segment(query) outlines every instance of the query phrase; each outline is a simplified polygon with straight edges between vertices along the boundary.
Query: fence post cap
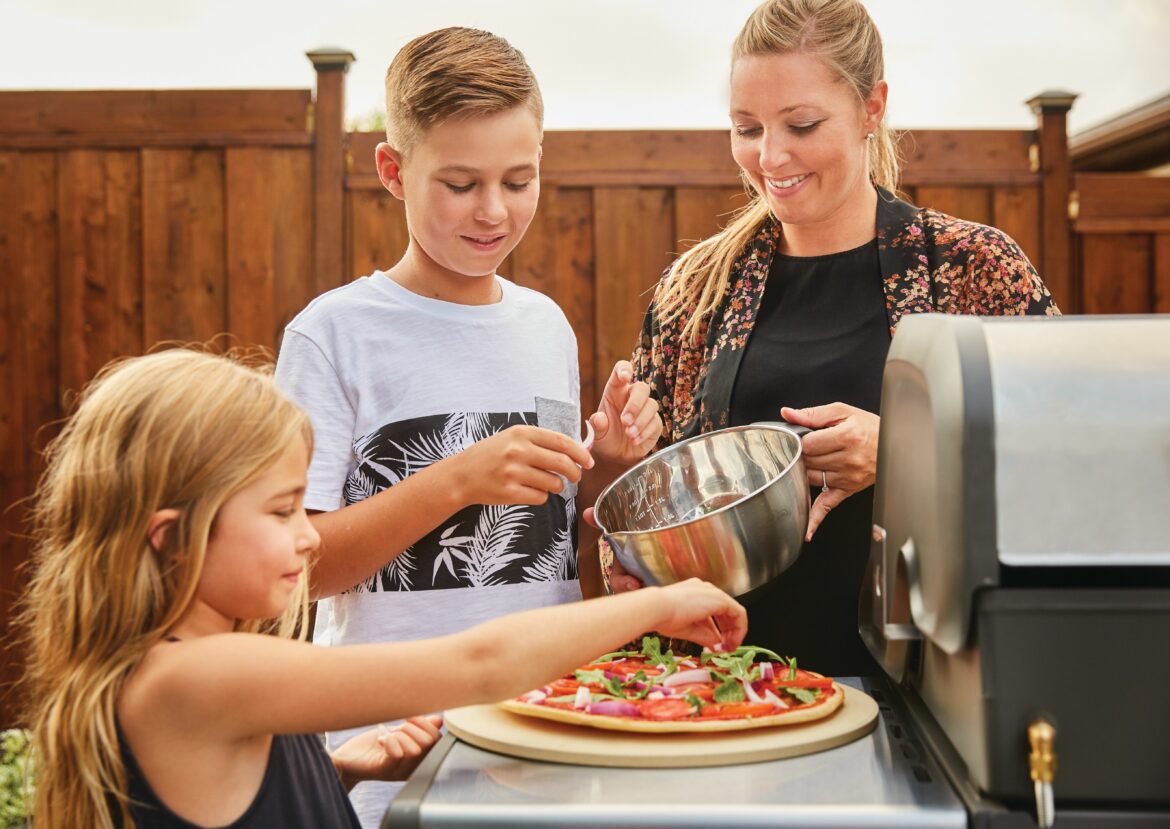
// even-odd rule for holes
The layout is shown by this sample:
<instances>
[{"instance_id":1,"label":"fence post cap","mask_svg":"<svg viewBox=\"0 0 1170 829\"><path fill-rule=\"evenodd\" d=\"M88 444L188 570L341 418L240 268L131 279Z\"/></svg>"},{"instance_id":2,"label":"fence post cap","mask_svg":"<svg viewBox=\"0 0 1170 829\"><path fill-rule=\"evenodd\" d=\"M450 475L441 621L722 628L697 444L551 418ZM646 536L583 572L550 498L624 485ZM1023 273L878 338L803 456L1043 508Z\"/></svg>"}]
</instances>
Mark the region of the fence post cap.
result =
<instances>
[{"instance_id":1,"label":"fence post cap","mask_svg":"<svg viewBox=\"0 0 1170 829\"><path fill-rule=\"evenodd\" d=\"M1026 103L1034 114L1068 112L1079 94L1061 90L1046 90L1029 99Z\"/></svg>"},{"instance_id":2,"label":"fence post cap","mask_svg":"<svg viewBox=\"0 0 1170 829\"><path fill-rule=\"evenodd\" d=\"M356 59L353 53L347 50L332 47L330 48L321 48L305 52L307 56L318 71L338 69L347 72L349 67Z\"/></svg>"}]
</instances>

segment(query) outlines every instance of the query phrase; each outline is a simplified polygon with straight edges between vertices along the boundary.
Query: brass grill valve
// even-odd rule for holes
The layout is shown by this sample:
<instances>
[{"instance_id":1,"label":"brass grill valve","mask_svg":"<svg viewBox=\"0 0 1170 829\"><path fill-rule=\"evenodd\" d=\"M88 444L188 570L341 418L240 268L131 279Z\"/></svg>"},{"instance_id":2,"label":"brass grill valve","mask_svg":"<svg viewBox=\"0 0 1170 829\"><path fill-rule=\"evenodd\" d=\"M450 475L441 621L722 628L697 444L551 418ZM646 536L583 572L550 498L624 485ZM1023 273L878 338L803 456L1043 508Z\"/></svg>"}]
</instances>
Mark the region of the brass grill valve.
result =
<instances>
[{"instance_id":1,"label":"brass grill valve","mask_svg":"<svg viewBox=\"0 0 1170 829\"><path fill-rule=\"evenodd\" d=\"M1030 775L1033 782L1037 813L1037 825L1043 829L1049 829L1054 823L1054 806L1053 785L1057 764L1054 746L1056 731L1053 725L1044 719L1038 719L1029 725L1027 734L1031 749L1029 760Z\"/></svg>"}]
</instances>

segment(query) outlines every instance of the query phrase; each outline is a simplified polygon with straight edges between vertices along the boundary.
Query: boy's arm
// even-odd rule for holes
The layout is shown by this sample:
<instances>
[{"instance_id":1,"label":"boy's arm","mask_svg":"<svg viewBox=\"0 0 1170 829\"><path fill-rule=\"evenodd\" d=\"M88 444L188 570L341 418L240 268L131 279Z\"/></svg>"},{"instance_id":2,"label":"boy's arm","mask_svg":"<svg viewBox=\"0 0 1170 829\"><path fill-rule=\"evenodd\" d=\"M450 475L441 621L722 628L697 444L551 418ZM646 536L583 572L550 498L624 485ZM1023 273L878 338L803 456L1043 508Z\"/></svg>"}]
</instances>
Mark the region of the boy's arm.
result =
<instances>
[{"instance_id":1,"label":"boy's arm","mask_svg":"<svg viewBox=\"0 0 1170 829\"><path fill-rule=\"evenodd\" d=\"M623 470L638 462L653 448L662 432L663 424L658 412L658 403L650 394L648 383L633 380L633 367L629 361L621 360L616 363L606 383L597 412L589 417L595 429L594 452L598 458Z\"/></svg>"},{"instance_id":2,"label":"boy's arm","mask_svg":"<svg viewBox=\"0 0 1170 829\"><path fill-rule=\"evenodd\" d=\"M321 537L321 547L312 571L314 597L334 595L365 579L459 510L471 504L540 504L563 487L560 475L574 483L580 480L582 467L592 467L592 456L576 441L558 432L532 426L513 426L409 476L384 491L341 509L312 515L313 522Z\"/></svg>"}]
</instances>

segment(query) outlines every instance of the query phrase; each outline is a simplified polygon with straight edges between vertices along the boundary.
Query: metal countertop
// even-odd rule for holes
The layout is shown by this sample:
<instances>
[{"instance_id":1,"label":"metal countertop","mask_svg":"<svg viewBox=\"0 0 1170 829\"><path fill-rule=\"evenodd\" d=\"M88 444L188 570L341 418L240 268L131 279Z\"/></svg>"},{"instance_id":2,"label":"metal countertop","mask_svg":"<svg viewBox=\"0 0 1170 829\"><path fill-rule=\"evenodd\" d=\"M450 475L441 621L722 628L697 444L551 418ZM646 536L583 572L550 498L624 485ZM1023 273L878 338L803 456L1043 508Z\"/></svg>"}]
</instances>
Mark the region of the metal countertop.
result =
<instances>
[{"instance_id":1,"label":"metal countertop","mask_svg":"<svg viewBox=\"0 0 1170 829\"><path fill-rule=\"evenodd\" d=\"M861 827L899 829L918 827L967 827L966 812L932 757L925 751L901 705L882 680L842 678L837 681L865 691L880 703L879 721L873 733L848 745L801 757L758 763L706 768L658 769L600 768L519 759L475 748L447 734L435 747L392 804L382 825L393 829L485 827L579 827L585 829L620 827Z\"/></svg>"}]
</instances>

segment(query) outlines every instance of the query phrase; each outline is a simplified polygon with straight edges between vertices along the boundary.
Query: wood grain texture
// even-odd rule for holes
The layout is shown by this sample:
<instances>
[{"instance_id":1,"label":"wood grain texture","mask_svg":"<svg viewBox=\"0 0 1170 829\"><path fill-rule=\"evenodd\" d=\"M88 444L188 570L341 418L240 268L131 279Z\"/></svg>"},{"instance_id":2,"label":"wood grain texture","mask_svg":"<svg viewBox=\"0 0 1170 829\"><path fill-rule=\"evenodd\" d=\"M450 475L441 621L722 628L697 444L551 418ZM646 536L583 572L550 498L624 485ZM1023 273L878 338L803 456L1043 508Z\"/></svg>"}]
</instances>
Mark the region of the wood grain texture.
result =
<instances>
[{"instance_id":1,"label":"wood grain texture","mask_svg":"<svg viewBox=\"0 0 1170 829\"><path fill-rule=\"evenodd\" d=\"M992 189L984 187L953 187L919 186L916 193L918 204L923 207L929 207L964 220L985 224L992 224Z\"/></svg>"},{"instance_id":2,"label":"wood grain texture","mask_svg":"<svg viewBox=\"0 0 1170 829\"><path fill-rule=\"evenodd\" d=\"M597 266L595 328L597 338L595 392L599 398L609 372L616 361L629 359L641 328L643 316L661 273L671 260L677 236L672 226L673 194L671 190L656 188L600 188L594 193L596 258Z\"/></svg>"},{"instance_id":3,"label":"wood grain texture","mask_svg":"<svg viewBox=\"0 0 1170 829\"><path fill-rule=\"evenodd\" d=\"M21 501L31 495L42 467L40 452L55 433L60 415L57 302L57 160L52 153L0 153L0 181L5 197L0 200L0 269L4 282L2 305L4 332L0 345L0 506L0 642L5 657L0 661L0 723L14 724L19 702L12 684L21 677L22 653L16 648L11 630L12 607L27 580L26 564L29 552L25 523L26 505Z\"/></svg>"},{"instance_id":4,"label":"wood grain texture","mask_svg":"<svg viewBox=\"0 0 1170 829\"><path fill-rule=\"evenodd\" d=\"M306 151L247 148L232 148L225 151L227 294L227 327L238 344L276 349L284 326L313 298L312 261L312 239L304 230L311 223L311 158Z\"/></svg>"},{"instance_id":5,"label":"wood grain texture","mask_svg":"<svg viewBox=\"0 0 1170 829\"><path fill-rule=\"evenodd\" d=\"M1014 239L1035 267L1041 260L1039 213L1039 193L1038 188L1030 186L996 187L992 195L992 215L991 224L1005 232Z\"/></svg>"},{"instance_id":6,"label":"wood grain texture","mask_svg":"<svg viewBox=\"0 0 1170 829\"><path fill-rule=\"evenodd\" d=\"M674 224L676 240L675 252L681 253L697 242L713 235L727 225L732 213L748 204L748 197L742 187L705 187L684 186L676 188L674 198Z\"/></svg>"},{"instance_id":7,"label":"wood grain texture","mask_svg":"<svg viewBox=\"0 0 1170 829\"><path fill-rule=\"evenodd\" d=\"M346 226L347 238L345 271L336 279L338 285L380 269L388 269L398 262L408 247L409 237L403 204L383 189L376 192L351 192L346 195Z\"/></svg>"},{"instance_id":8,"label":"wood grain texture","mask_svg":"<svg viewBox=\"0 0 1170 829\"><path fill-rule=\"evenodd\" d=\"M58 227L61 334L60 338L61 384L65 390L78 391L109 359L143 353L142 306L142 224L141 179L138 152L79 150L59 154L58 201Z\"/></svg>"},{"instance_id":9,"label":"wood grain texture","mask_svg":"<svg viewBox=\"0 0 1170 829\"><path fill-rule=\"evenodd\" d=\"M309 90L251 90L128 90L104 91L0 91L0 133L24 133L58 135L112 134L148 134L171 132L195 132L305 131L307 110L313 96Z\"/></svg>"},{"instance_id":10,"label":"wood grain texture","mask_svg":"<svg viewBox=\"0 0 1170 829\"><path fill-rule=\"evenodd\" d=\"M1153 309L1151 237L1140 234L1084 235L1081 251L1084 293L1082 299L1084 313L1098 314L1147 313Z\"/></svg>"},{"instance_id":11,"label":"wood grain texture","mask_svg":"<svg viewBox=\"0 0 1170 829\"><path fill-rule=\"evenodd\" d=\"M1170 232L1156 235L1154 239L1154 262L1153 299L1151 311L1155 313L1170 313Z\"/></svg>"},{"instance_id":12,"label":"wood grain texture","mask_svg":"<svg viewBox=\"0 0 1170 829\"><path fill-rule=\"evenodd\" d=\"M144 309L144 346L148 349L160 341L204 342L226 331L224 170L222 151L147 149L142 151Z\"/></svg>"}]
</instances>

